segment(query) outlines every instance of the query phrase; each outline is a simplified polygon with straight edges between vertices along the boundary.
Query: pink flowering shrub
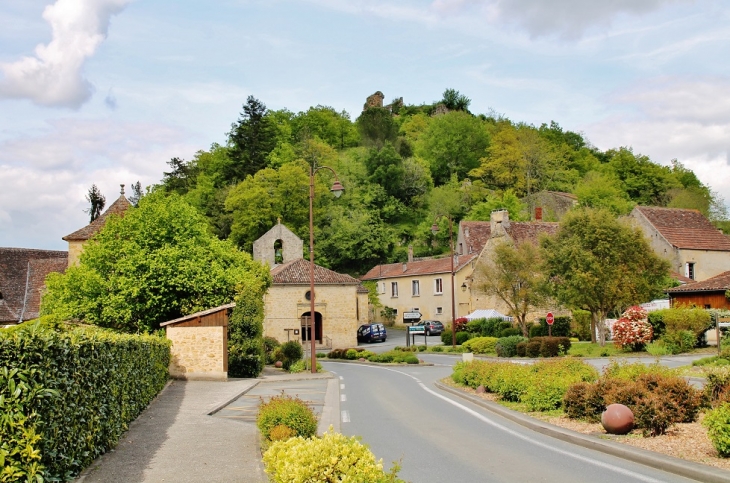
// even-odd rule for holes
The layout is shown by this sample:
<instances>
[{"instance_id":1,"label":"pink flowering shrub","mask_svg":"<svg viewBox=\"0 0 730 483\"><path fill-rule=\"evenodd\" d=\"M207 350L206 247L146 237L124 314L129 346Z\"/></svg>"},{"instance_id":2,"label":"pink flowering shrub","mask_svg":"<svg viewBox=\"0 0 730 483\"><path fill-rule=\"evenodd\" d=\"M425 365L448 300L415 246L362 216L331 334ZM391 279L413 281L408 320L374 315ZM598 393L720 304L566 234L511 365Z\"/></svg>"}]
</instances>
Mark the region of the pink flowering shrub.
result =
<instances>
[{"instance_id":1,"label":"pink flowering shrub","mask_svg":"<svg viewBox=\"0 0 730 483\"><path fill-rule=\"evenodd\" d=\"M641 350L645 344L651 342L653 334L653 330L647 319L647 311L638 306L632 306L626 310L618 321L616 321L613 327L613 337L615 345L624 348L629 348L634 351Z\"/></svg>"}]
</instances>

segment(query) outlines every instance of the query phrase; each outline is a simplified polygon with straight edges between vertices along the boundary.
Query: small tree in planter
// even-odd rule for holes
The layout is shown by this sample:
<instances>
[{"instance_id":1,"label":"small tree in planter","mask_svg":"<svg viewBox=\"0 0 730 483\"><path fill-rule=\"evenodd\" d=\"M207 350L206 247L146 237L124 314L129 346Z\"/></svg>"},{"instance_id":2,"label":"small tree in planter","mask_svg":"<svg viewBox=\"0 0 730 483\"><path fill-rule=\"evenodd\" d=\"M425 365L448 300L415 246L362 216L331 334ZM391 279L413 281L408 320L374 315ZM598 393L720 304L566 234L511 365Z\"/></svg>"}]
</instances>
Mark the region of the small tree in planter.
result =
<instances>
[{"instance_id":1,"label":"small tree in planter","mask_svg":"<svg viewBox=\"0 0 730 483\"><path fill-rule=\"evenodd\" d=\"M653 332L652 326L647 319L647 311L638 306L632 306L626 310L618 321L613 325L613 336L615 345L624 348L629 348L633 351L637 351L642 350L644 346L652 340Z\"/></svg>"}]
</instances>

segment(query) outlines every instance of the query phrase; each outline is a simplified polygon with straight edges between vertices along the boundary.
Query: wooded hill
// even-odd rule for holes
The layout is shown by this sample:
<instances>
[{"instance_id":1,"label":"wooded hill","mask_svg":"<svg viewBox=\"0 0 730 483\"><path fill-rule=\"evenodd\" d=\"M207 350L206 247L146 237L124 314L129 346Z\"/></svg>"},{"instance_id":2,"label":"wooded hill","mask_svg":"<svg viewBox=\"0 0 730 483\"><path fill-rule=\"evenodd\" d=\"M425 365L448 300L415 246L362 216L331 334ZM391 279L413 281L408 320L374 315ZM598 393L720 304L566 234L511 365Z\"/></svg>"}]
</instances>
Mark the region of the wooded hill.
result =
<instances>
[{"instance_id":1,"label":"wooded hill","mask_svg":"<svg viewBox=\"0 0 730 483\"><path fill-rule=\"evenodd\" d=\"M299 114L286 110L270 110L254 96L249 96L237 121L232 124L225 147L216 143L190 160L172 158L160 188L178 193L207 217L216 236L229 239L249 253L254 241L280 220L302 238L308 240L309 165L313 162L333 168L347 191L337 200L328 191L335 178L325 169L316 174L315 221L315 253L317 264L357 276L376 264L406 260L408 246L412 244L416 256L429 256L448 252L448 215L455 220L488 220L492 209L507 208L512 219L528 221L531 217L523 198L543 190L573 193L581 205L607 208L617 216L629 213L635 204L697 209L719 225L727 216L722 199L699 181L696 175L675 159L670 166L662 166L624 146L601 152L579 133L563 130L556 121L536 126L515 122L495 113L473 114L468 109L471 100L453 89L447 89L438 103L406 106L399 98L383 108L379 103L365 109L353 123L348 113L319 105ZM435 236L430 229L435 220L441 228Z\"/></svg>"}]
</instances>

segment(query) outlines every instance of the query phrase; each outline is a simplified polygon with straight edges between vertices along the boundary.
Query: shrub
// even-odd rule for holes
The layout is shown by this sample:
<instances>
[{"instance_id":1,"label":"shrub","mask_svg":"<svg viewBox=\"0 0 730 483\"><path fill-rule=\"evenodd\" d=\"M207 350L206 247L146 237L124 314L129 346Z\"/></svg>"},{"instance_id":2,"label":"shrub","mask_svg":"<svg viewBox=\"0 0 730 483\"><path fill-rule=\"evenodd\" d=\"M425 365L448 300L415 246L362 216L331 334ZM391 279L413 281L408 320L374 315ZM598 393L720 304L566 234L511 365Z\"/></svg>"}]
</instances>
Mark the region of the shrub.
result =
<instances>
[{"instance_id":1,"label":"shrub","mask_svg":"<svg viewBox=\"0 0 730 483\"><path fill-rule=\"evenodd\" d=\"M442 331L441 336L441 340L444 345L451 345L452 343L452 333L451 329L446 328Z\"/></svg>"},{"instance_id":2,"label":"shrub","mask_svg":"<svg viewBox=\"0 0 730 483\"><path fill-rule=\"evenodd\" d=\"M711 327L711 316L708 311L700 308L680 307L665 309L661 310L662 314L662 320L665 326L667 332L691 331L696 335L700 334Z\"/></svg>"},{"instance_id":3,"label":"shrub","mask_svg":"<svg viewBox=\"0 0 730 483\"><path fill-rule=\"evenodd\" d=\"M656 374L669 377L677 374L676 370L660 365L658 362L650 365L645 365L639 362L631 363L624 361L611 360L608 365L604 368L603 377L634 381L646 374Z\"/></svg>"},{"instance_id":4,"label":"shrub","mask_svg":"<svg viewBox=\"0 0 730 483\"><path fill-rule=\"evenodd\" d=\"M503 329L499 334L500 338L513 336L517 336L522 334L521 330L517 328L511 327L509 328Z\"/></svg>"},{"instance_id":5,"label":"shrub","mask_svg":"<svg viewBox=\"0 0 730 483\"><path fill-rule=\"evenodd\" d=\"M269 433L269 437L270 441L275 441L286 440L296 436L295 431L287 426L285 425L278 425L271 429Z\"/></svg>"},{"instance_id":6,"label":"shrub","mask_svg":"<svg viewBox=\"0 0 730 483\"><path fill-rule=\"evenodd\" d=\"M316 358L321 359L319 358L324 358L326 357L326 353L321 352L317 352L316 354Z\"/></svg>"},{"instance_id":7,"label":"shrub","mask_svg":"<svg viewBox=\"0 0 730 483\"><path fill-rule=\"evenodd\" d=\"M345 359L349 360L353 360L357 358L358 358L358 351L354 349L348 349L345 354Z\"/></svg>"},{"instance_id":8,"label":"shrub","mask_svg":"<svg viewBox=\"0 0 730 483\"><path fill-rule=\"evenodd\" d=\"M298 373L303 372L307 369L307 365L305 361L301 359L291 364L290 365L288 371L291 373Z\"/></svg>"},{"instance_id":9,"label":"shrub","mask_svg":"<svg viewBox=\"0 0 730 483\"><path fill-rule=\"evenodd\" d=\"M530 326L529 331L529 338L531 339L536 337L540 337L547 334L543 334L543 329L541 325L539 324L534 324Z\"/></svg>"},{"instance_id":10,"label":"shrub","mask_svg":"<svg viewBox=\"0 0 730 483\"><path fill-rule=\"evenodd\" d=\"M661 340L666 348L673 354L677 354L689 352L693 350L697 342L695 333L689 330L673 331L668 330L664 335Z\"/></svg>"},{"instance_id":11,"label":"shrub","mask_svg":"<svg viewBox=\"0 0 730 483\"><path fill-rule=\"evenodd\" d=\"M526 349L526 356L532 358L537 358L540 354L540 348L542 344L542 337L538 337L531 339L527 342Z\"/></svg>"},{"instance_id":12,"label":"shrub","mask_svg":"<svg viewBox=\"0 0 730 483\"><path fill-rule=\"evenodd\" d=\"M540 355L547 358L550 357L556 357L559 355L560 349L557 338L553 337L544 337L541 344L540 349Z\"/></svg>"},{"instance_id":13,"label":"shrub","mask_svg":"<svg viewBox=\"0 0 730 483\"><path fill-rule=\"evenodd\" d=\"M495 346L498 339L494 337L477 337L465 341L462 345L470 352L481 354L495 353Z\"/></svg>"},{"instance_id":14,"label":"shrub","mask_svg":"<svg viewBox=\"0 0 730 483\"><path fill-rule=\"evenodd\" d=\"M525 341L520 341L516 346L516 355L519 357L525 357L526 355L527 342Z\"/></svg>"},{"instance_id":15,"label":"shrub","mask_svg":"<svg viewBox=\"0 0 730 483\"><path fill-rule=\"evenodd\" d=\"M648 344L647 344L645 348L648 353L654 356L660 356L669 355L673 353L665 344L662 340L656 340Z\"/></svg>"},{"instance_id":16,"label":"shrub","mask_svg":"<svg viewBox=\"0 0 730 483\"><path fill-rule=\"evenodd\" d=\"M711 368L706 374L706 380L704 388L704 393L707 401L714 405L725 402L730 391L730 367Z\"/></svg>"},{"instance_id":17,"label":"shrub","mask_svg":"<svg viewBox=\"0 0 730 483\"><path fill-rule=\"evenodd\" d=\"M280 425L283 425L293 430L295 436L300 436L306 438L312 437L316 434L317 424L317 420L311 408L304 403L301 399L285 395L271 397L270 400L260 405L257 420L257 426L266 440L271 440L270 433L272 429Z\"/></svg>"},{"instance_id":18,"label":"shrub","mask_svg":"<svg viewBox=\"0 0 730 483\"><path fill-rule=\"evenodd\" d=\"M516 335L517 336L512 336L498 339L497 343L495 345L495 351L499 357L514 357L516 354L516 345L520 342L528 340L522 336Z\"/></svg>"},{"instance_id":19,"label":"shrub","mask_svg":"<svg viewBox=\"0 0 730 483\"><path fill-rule=\"evenodd\" d=\"M412 355L408 355L402 360L408 364L419 364L419 360L416 356Z\"/></svg>"},{"instance_id":20,"label":"shrub","mask_svg":"<svg viewBox=\"0 0 730 483\"><path fill-rule=\"evenodd\" d=\"M27 323L10 332L0 331L0 459L4 459L2 480L10 470L16 476L8 480L39 481L38 477L44 477L46 481L65 480L72 478L99 456L115 446L124 431L166 384L170 360L169 341L159 336L145 335L124 335L92 327L51 327L38 323Z\"/></svg>"},{"instance_id":21,"label":"shrub","mask_svg":"<svg viewBox=\"0 0 730 483\"><path fill-rule=\"evenodd\" d=\"M573 318L572 333L580 340L591 340L590 322L591 316L590 312L577 309L572 311Z\"/></svg>"},{"instance_id":22,"label":"shrub","mask_svg":"<svg viewBox=\"0 0 730 483\"><path fill-rule=\"evenodd\" d=\"M708 412L703 420L703 424L707 429L710 440L720 456L725 457L730 456L730 403L725 403Z\"/></svg>"},{"instance_id":23,"label":"shrub","mask_svg":"<svg viewBox=\"0 0 730 483\"><path fill-rule=\"evenodd\" d=\"M265 471L273 483L308 482L371 482L375 483L402 482L397 477L398 465L389 473L384 472L381 460L376 460L372 452L356 438L329 431L320 438L306 439L299 437L273 443L263 455Z\"/></svg>"},{"instance_id":24,"label":"shrub","mask_svg":"<svg viewBox=\"0 0 730 483\"><path fill-rule=\"evenodd\" d=\"M265 287L259 285L251 280L243 283L242 290L235 298L236 305L231 314L228 326L228 374L232 377L257 377L262 371L266 362L265 345L263 334L263 322L264 316L263 293Z\"/></svg>"},{"instance_id":25,"label":"shrub","mask_svg":"<svg viewBox=\"0 0 730 483\"><path fill-rule=\"evenodd\" d=\"M658 310L648 313L647 319L649 323L652 327L653 337L654 340L659 339L665 332L665 325L663 321L663 314L666 309L662 310Z\"/></svg>"},{"instance_id":26,"label":"shrub","mask_svg":"<svg viewBox=\"0 0 730 483\"><path fill-rule=\"evenodd\" d=\"M297 341L290 341L281 345L281 350L284 357L283 361L283 369L288 370L291 365L298 360L302 359L303 354L303 350L301 344Z\"/></svg>"},{"instance_id":27,"label":"shrub","mask_svg":"<svg viewBox=\"0 0 730 483\"><path fill-rule=\"evenodd\" d=\"M422 352L427 350L427 346L425 345L419 345L415 347L417 351Z\"/></svg>"},{"instance_id":28,"label":"shrub","mask_svg":"<svg viewBox=\"0 0 730 483\"><path fill-rule=\"evenodd\" d=\"M461 317L454 320L452 327L457 333L461 331L466 331L466 327L469 321L465 317Z\"/></svg>"},{"instance_id":29,"label":"shrub","mask_svg":"<svg viewBox=\"0 0 730 483\"><path fill-rule=\"evenodd\" d=\"M467 332L457 332L456 335L456 345L460 345L464 344L468 339L469 341L470 334ZM452 341L450 339L449 343L450 345Z\"/></svg>"},{"instance_id":30,"label":"shrub","mask_svg":"<svg viewBox=\"0 0 730 483\"><path fill-rule=\"evenodd\" d=\"M646 320L647 312L643 308L636 306L632 306L627 309L613 326L613 334L614 344L618 347L635 351L643 349L644 345L652 341L653 330L651 324Z\"/></svg>"},{"instance_id":31,"label":"shrub","mask_svg":"<svg viewBox=\"0 0 730 483\"><path fill-rule=\"evenodd\" d=\"M265 355L266 355L266 364L273 364L276 360L274 357L274 350L278 348L281 345L277 339L273 337L267 336L263 338Z\"/></svg>"},{"instance_id":32,"label":"shrub","mask_svg":"<svg viewBox=\"0 0 730 483\"><path fill-rule=\"evenodd\" d=\"M571 321L570 317L564 316L554 317L554 322L552 328L548 329L546 318L542 316L539 320L539 325L541 329L540 334L535 334L538 336L547 336L549 332L555 337L569 337L571 334Z\"/></svg>"},{"instance_id":33,"label":"shrub","mask_svg":"<svg viewBox=\"0 0 730 483\"><path fill-rule=\"evenodd\" d=\"M432 352L441 352L443 351L443 347L441 346L436 346L432 348Z\"/></svg>"}]
</instances>

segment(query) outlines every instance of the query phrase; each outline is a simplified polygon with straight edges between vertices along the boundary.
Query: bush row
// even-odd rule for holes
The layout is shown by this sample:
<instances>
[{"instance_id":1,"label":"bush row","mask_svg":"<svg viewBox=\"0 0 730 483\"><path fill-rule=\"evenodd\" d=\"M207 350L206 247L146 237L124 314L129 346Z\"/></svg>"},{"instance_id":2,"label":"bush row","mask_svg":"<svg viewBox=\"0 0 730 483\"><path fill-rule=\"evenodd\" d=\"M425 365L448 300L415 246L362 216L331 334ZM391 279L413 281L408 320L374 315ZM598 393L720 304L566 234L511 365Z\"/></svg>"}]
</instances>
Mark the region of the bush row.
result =
<instances>
[{"instance_id":1,"label":"bush row","mask_svg":"<svg viewBox=\"0 0 730 483\"><path fill-rule=\"evenodd\" d=\"M571 347L571 340L567 337L534 337L526 341L518 342L516 346L516 355L522 357L556 357L560 355L565 355Z\"/></svg>"},{"instance_id":2,"label":"bush row","mask_svg":"<svg viewBox=\"0 0 730 483\"><path fill-rule=\"evenodd\" d=\"M595 381L598 377L598 373L594 367L577 360L566 359L551 361L540 361L531 365L522 365L505 362L475 361L468 363L457 363L451 378L459 384L474 388L482 386L489 392L499 394L504 400L524 403L531 411L544 411L559 408L567 389L575 383Z\"/></svg>"},{"instance_id":3,"label":"bush row","mask_svg":"<svg viewBox=\"0 0 730 483\"><path fill-rule=\"evenodd\" d=\"M374 353L360 348L352 348L350 349L334 349L326 356L331 359L341 359L354 360L362 358L371 362L382 363L397 363L418 364L419 360L411 351L394 350L379 354Z\"/></svg>"},{"instance_id":4,"label":"bush row","mask_svg":"<svg viewBox=\"0 0 730 483\"><path fill-rule=\"evenodd\" d=\"M166 384L170 359L169 340L156 336L123 335L92 327L49 327L34 322L10 331L0 331L0 412L3 416L0 426L0 459L3 463L2 481L29 480L68 480L77 474L97 457L115 446L124 431Z\"/></svg>"},{"instance_id":5,"label":"bush row","mask_svg":"<svg viewBox=\"0 0 730 483\"><path fill-rule=\"evenodd\" d=\"M703 401L701 391L695 389L680 377L663 375L658 373L649 373L641 375L634 380L629 380L604 376L598 381L592 384L584 382L571 386L565 394L563 405L567 417L599 421L602 413L609 404L618 403L629 407L634 415L636 427L642 429L645 436L663 435L668 428L677 423L695 421Z\"/></svg>"}]
</instances>

